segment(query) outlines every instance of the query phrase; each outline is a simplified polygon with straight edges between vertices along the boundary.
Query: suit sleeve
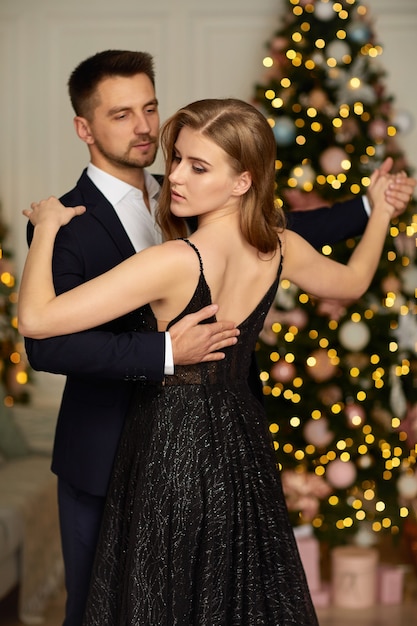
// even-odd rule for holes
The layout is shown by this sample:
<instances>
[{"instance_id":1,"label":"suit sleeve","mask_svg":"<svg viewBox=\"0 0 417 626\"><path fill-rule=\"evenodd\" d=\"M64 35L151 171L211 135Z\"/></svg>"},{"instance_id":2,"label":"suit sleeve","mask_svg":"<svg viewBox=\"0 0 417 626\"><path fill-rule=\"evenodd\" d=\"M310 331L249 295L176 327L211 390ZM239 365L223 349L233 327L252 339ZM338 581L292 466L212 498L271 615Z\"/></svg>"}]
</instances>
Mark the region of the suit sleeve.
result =
<instances>
[{"instance_id":1,"label":"suit sleeve","mask_svg":"<svg viewBox=\"0 0 417 626\"><path fill-rule=\"evenodd\" d=\"M361 198L354 198L354 199L328 207L305 211L295 211L287 213L287 224L288 228L296 232L304 238L312 245L318 249L327 244L334 244L347 239L361 235L366 227L368 217Z\"/></svg>"},{"instance_id":2,"label":"suit sleeve","mask_svg":"<svg viewBox=\"0 0 417 626\"><path fill-rule=\"evenodd\" d=\"M128 380L144 380L161 381L164 375L165 347L165 338L164 333L155 332L151 333L137 332L128 329L129 315L119 321L99 328L69 335L39 340L25 338L25 346L30 365L33 369L57 374ZM64 235L58 236L54 254L54 280L57 293L61 293L85 281L81 255L77 253L77 247L68 235L69 228ZM33 230L28 227L28 242L31 241ZM116 323L117 333L112 329Z\"/></svg>"}]
</instances>

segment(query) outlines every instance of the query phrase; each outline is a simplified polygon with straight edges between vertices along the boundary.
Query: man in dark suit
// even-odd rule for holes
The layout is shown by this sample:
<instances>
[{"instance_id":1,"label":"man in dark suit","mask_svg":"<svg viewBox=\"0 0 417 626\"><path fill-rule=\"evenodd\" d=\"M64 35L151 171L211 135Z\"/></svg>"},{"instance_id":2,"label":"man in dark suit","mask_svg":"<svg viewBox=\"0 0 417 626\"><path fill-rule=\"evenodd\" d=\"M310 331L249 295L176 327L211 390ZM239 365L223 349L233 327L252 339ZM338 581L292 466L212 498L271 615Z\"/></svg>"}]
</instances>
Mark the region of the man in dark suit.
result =
<instances>
[{"instance_id":1,"label":"man in dark suit","mask_svg":"<svg viewBox=\"0 0 417 626\"><path fill-rule=\"evenodd\" d=\"M134 385L163 379L164 375L173 372L174 363L184 364L221 358L219 351L236 341L234 323L199 324L214 313L206 309L182 320L166 333L137 333L139 310L99 328L67 336L43 340L26 340L27 355L33 368L66 375L67 379L58 418L51 470L58 475L58 494L67 594L65 626L81 626L92 564L108 483L119 438ZM157 151L159 122L152 58L147 53L120 51L104 51L82 62L73 72L69 81L69 91L76 116L74 121L77 134L89 147L90 163L73 189L60 199L67 205L85 205L88 211L60 230L55 244L53 266L56 292L61 293L106 271L141 249L161 242L161 236L154 219L160 183L144 169L153 163ZM317 246L361 233L366 223L367 217L360 199L336 210L324 208L312 213L298 214L291 217L294 227ZM29 226L28 238L30 242L32 232Z\"/></svg>"}]
</instances>

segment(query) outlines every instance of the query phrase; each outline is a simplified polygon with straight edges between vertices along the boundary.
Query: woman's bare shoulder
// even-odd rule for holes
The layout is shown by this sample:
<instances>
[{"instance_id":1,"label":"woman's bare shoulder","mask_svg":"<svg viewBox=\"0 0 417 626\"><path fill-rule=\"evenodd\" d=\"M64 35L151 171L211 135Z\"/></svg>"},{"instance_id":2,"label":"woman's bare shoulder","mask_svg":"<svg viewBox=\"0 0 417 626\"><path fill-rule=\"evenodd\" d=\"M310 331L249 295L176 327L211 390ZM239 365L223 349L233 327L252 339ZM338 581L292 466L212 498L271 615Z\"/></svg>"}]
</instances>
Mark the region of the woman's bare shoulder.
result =
<instances>
[{"instance_id":1,"label":"woman's bare shoulder","mask_svg":"<svg viewBox=\"0 0 417 626\"><path fill-rule=\"evenodd\" d=\"M147 248L137 254L138 258L145 259L149 262L154 262L160 265L162 264L166 264L179 271L183 265L185 267L190 267L190 261L194 256L197 260L196 252L183 240L177 238L176 240L172 240Z\"/></svg>"}]
</instances>

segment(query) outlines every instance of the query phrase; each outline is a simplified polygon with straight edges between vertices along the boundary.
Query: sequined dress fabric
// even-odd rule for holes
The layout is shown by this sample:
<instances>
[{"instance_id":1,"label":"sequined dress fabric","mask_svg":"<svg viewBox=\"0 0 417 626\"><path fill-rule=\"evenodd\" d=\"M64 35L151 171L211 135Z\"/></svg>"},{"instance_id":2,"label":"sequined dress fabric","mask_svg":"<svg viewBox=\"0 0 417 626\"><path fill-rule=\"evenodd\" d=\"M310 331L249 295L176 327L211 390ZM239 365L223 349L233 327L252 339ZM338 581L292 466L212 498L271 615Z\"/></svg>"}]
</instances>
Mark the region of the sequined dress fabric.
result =
<instances>
[{"instance_id":1,"label":"sequined dress fabric","mask_svg":"<svg viewBox=\"0 0 417 626\"><path fill-rule=\"evenodd\" d=\"M105 510L84 623L87 626L318 626L287 512L274 452L264 410L249 390L247 380L252 352L279 283L280 266L276 279L257 307L241 325L238 344L227 350L223 361L176 368L176 374L166 378L164 384L138 386L121 440ZM179 318L210 303L211 298L200 257L200 278L193 297ZM149 306L142 309L143 330L156 330L156 321Z\"/></svg>"}]
</instances>

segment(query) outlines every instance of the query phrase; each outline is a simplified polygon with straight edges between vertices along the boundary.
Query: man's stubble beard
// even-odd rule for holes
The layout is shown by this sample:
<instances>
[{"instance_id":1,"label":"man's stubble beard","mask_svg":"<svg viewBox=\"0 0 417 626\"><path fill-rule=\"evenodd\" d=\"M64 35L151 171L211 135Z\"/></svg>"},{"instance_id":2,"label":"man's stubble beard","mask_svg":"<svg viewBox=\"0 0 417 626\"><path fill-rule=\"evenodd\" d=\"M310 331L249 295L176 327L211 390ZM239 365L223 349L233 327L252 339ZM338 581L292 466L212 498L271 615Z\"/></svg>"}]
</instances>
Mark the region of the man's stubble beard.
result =
<instances>
[{"instance_id":1,"label":"man's stubble beard","mask_svg":"<svg viewBox=\"0 0 417 626\"><path fill-rule=\"evenodd\" d=\"M148 167L153 164L156 158L158 150L158 141L154 138L151 140L155 150L151 153L143 155L142 157L136 158L129 156L130 149L134 146L131 146L125 154L114 154L105 149L97 139L94 141L96 147L102 156L110 163L120 168L120 166L132 169L142 169Z\"/></svg>"}]
</instances>

